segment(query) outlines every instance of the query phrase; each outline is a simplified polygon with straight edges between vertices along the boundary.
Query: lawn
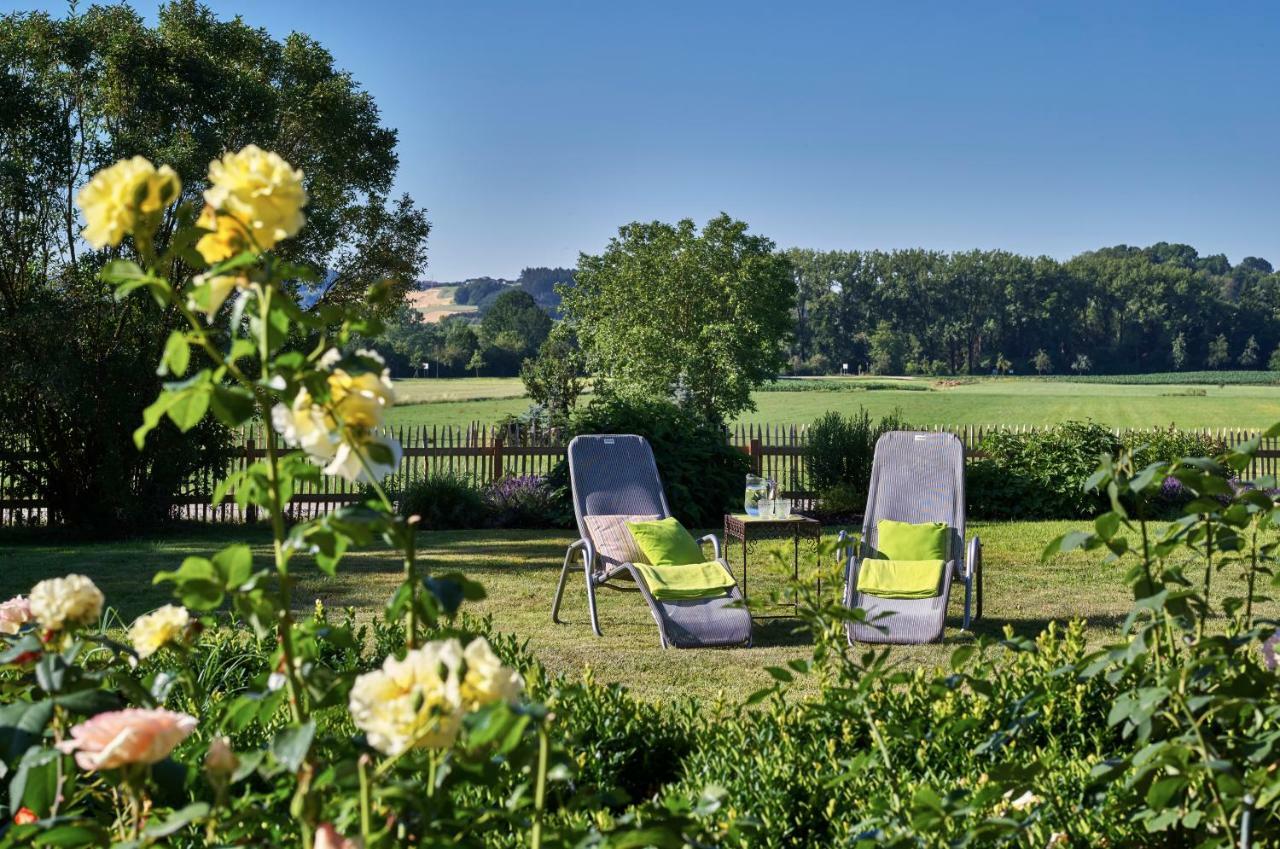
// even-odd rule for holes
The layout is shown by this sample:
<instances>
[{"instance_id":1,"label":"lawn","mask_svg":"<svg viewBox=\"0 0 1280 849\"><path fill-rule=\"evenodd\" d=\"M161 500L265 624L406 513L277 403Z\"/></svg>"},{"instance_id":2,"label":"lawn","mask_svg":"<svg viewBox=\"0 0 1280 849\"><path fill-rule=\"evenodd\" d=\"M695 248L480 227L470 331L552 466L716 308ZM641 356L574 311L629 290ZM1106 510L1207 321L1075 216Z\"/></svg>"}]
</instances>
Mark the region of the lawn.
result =
<instances>
[{"instance_id":1,"label":"lawn","mask_svg":"<svg viewBox=\"0 0 1280 849\"><path fill-rule=\"evenodd\" d=\"M550 622L549 608L564 551L571 538L569 531L422 532L420 551L436 571L460 571L484 585L488 598L472 606L474 612L492 615L495 627L527 638L535 655L552 670L578 676L589 665L599 680L621 682L646 699L660 700L676 692L739 700L767 683L765 669L808 654L810 641L790 619L757 625L756 646L750 649L661 650L649 611L636 594L603 590L599 596L603 638L591 635L580 571L574 571L559 625ZM1097 555L1075 553L1043 563L1038 559L1045 542L1060 533L1086 525L1072 522L980 523L970 528L985 540L987 618L974 631L997 638L1007 625L1019 634L1035 634L1051 619L1084 618L1096 643L1111 637L1131 606L1122 567L1102 565ZM167 587L150 585L155 571L175 568L185 555L209 553L233 541L249 541L263 562L270 562L269 539L264 529L233 526L190 526L159 537L102 544L73 544L53 533L0 539L5 554L0 579L0 599L27 590L40 579L73 571L91 575L126 621L170 599ZM388 551L372 550L352 553L332 579L304 565L295 603L303 612L318 598L331 608L350 606L366 619L382 606L401 577L399 563ZM944 664L953 648L974 638L958 630L961 592L953 592L952 614L943 644L892 648L893 660L908 666ZM762 590L786 585L781 573L753 549L749 584L753 601L766 599ZM1214 579L1220 591L1235 581L1228 572ZM1274 616L1280 609L1274 602L1266 608Z\"/></svg>"},{"instance_id":2,"label":"lawn","mask_svg":"<svg viewBox=\"0 0 1280 849\"><path fill-rule=\"evenodd\" d=\"M1009 378L979 378L950 387L925 377L901 382L903 389L879 388L898 384L882 379L861 380L856 378L787 382L788 391L761 390L754 395L759 410L742 415L739 421L769 424L807 424L828 410L854 412L862 405L877 417L899 408L910 423L921 425L952 424L1046 425L1070 419L1091 419L1115 427L1175 426L1186 428L1225 427L1264 428L1280 420L1280 387L1256 385L1122 385L1017 377ZM406 404L392 409L388 420L394 425L461 425L477 422L487 424L528 410L521 383L515 378L397 380L398 391Z\"/></svg>"}]
</instances>

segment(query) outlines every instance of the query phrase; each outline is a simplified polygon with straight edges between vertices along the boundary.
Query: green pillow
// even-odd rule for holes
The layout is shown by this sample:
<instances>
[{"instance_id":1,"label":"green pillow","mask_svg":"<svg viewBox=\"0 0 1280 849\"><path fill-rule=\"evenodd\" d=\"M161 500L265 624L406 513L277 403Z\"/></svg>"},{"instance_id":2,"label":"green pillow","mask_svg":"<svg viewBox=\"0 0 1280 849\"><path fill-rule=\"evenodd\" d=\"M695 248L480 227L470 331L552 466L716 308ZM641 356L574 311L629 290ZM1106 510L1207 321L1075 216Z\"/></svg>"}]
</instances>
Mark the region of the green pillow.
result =
<instances>
[{"instance_id":1,"label":"green pillow","mask_svg":"<svg viewBox=\"0 0 1280 849\"><path fill-rule=\"evenodd\" d=\"M689 532L672 516L658 521L638 522L627 522L626 525L641 551L651 565L685 565L703 563L706 559L699 545Z\"/></svg>"},{"instance_id":2,"label":"green pillow","mask_svg":"<svg viewBox=\"0 0 1280 849\"><path fill-rule=\"evenodd\" d=\"M915 524L885 519L877 523L876 549L882 559L894 561L911 561L948 560L950 529L946 523L938 522Z\"/></svg>"}]
</instances>

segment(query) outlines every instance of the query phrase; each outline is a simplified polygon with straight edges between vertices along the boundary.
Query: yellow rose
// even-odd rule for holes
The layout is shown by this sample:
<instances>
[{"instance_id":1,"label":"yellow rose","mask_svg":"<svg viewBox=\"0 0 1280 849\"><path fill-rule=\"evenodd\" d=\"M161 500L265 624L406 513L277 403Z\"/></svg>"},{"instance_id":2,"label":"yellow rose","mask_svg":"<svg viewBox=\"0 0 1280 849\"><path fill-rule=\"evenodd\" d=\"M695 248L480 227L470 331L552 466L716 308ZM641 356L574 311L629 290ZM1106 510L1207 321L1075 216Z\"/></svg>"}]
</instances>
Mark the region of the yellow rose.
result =
<instances>
[{"instance_id":1,"label":"yellow rose","mask_svg":"<svg viewBox=\"0 0 1280 849\"><path fill-rule=\"evenodd\" d=\"M430 642L407 653L403 660L387 657L381 668L360 676L354 681L349 698L349 709L355 725L364 731L371 746L386 755L394 756L414 747L444 748L452 744L458 733L463 712L460 696L459 669L462 663L462 648L457 639Z\"/></svg>"},{"instance_id":2,"label":"yellow rose","mask_svg":"<svg viewBox=\"0 0 1280 849\"><path fill-rule=\"evenodd\" d=\"M465 707L473 710L498 701L513 703L523 689L523 679L517 672L503 665L485 638L477 637L464 650L465 672L461 686L461 696Z\"/></svg>"},{"instance_id":3,"label":"yellow rose","mask_svg":"<svg viewBox=\"0 0 1280 849\"><path fill-rule=\"evenodd\" d=\"M353 375L340 368L334 370L328 379L331 400L336 418L347 427L374 428L382 424L384 410L395 403L396 396L389 374L389 370L384 368L381 374L366 372ZM381 363L381 357L370 351L359 351L360 355L375 358Z\"/></svg>"},{"instance_id":4,"label":"yellow rose","mask_svg":"<svg viewBox=\"0 0 1280 849\"><path fill-rule=\"evenodd\" d=\"M157 168L143 156L137 156L118 162L98 172L77 194L77 203L85 216L86 226L82 236L96 250L108 245L117 246L124 236L134 232L141 217L155 216L176 199L181 191L181 183L175 172L167 165Z\"/></svg>"},{"instance_id":5,"label":"yellow rose","mask_svg":"<svg viewBox=\"0 0 1280 849\"><path fill-rule=\"evenodd\" d=\"M129 627L129 637L140 658L146 658L167 644L183 640L190 623L190 613L182 606L166 605L150 613L140 617Z\"/></svg>"},{"instance_id":6,"label":"yellow rose","mask_svg":"<svg viewBox=\"0 0 1280 849\"><path fill-rule=\"evenodd\" d=\"M194 287L189 294L187 302L189 309L203 311L211 323L228 296L237 289L243 290L249 287L250 281L245 275L197 275L193 281Z\"/></svg>"},{"instance_id":7,"label":"yellow rose","mask_svg":"<svg viewBox=\"0 0 1280 849\"><path fill-rule=\"evenodd\" d=\"M366 430L348 430L343 432L342 438L336 445L333 456L323 470L325 474L341 477L351 482L368 483L381 480L394 472L402 459L402 449L397 439L376 435Z\"/></svg>"},{"instance_id":8,"label":"yellow rose","mask_svg":"<svg viewBox=\"0 0 1280 849\"><path fill-rule=\"evenodd\" d=\"M330 349L320 359L318 365L331 373L327 377L330 399L327 405L317 404L307 390L300 388L291 405L277 404L272 410L272 425L289 446L303 448L314 462L325 464L324 472L354 482L369 482L382 479L396 470L403 455L399 441L373 432L382 424L385 410L395 402L395 393L388 369L353 374L345 369L337 367L343 356L337 349ZM383 359L374 351L360 350L357 355L383 365Z\"/></svg>"},{"instance_id":9,"label":"yellow rose","mask_svg":"<svg viewBox=\"0 0 1280 849\"><path fill-rule=\"evenodd\" d=\"M247 227L258 250L267 250L281 240L296 234L306 221L301 209L307 204L307 195L302 184L303 172L294 169L277 154L263 151L255 145L249 145L236 153L229 153L211 163L208 171L210 186L203 195L211 208L230 215Z\"/></svg>"},{"instance_id":10,"label":"yellow rose","mask_svg":"<svg viewBox=\"0 0 1280 849\"><path fill-rule=\"evenodd\" d=\"M315 403L306 389L300 389L294 399L292 405L276 404L272 411L272 425L290 447L301 447L312 459L326 461L334 456L340 437L336 422L326 414L321 406Z\"/></svg>"},{"instance_id":11,"label":"yellow rose","mask_svg":"<svg viewBox=\"0 0 1280 849\"><path fill-rule=\"evenodd\" d=\"M231 258L253 248L249 235L242 224L232 217L218 214L212 206L205 206L196 222L197 227L211 231L202 236L196 243L196 249L206 261L211 264Z\"/></svg>"},{"instance_id":12,"label":"yellow rose","mask_svg":"<svg viewBox=\"0 0 1280 849\"><path fill-rule=\"evenodd\" d=\"M100 616L104 601L103 594L90 579L82 575L71 574L63 578L54 578L39 582L32 590L28 599L32 616L46 629L59 630L67 626L88 625L96 622Z\"/></svg>"}]
</instances>

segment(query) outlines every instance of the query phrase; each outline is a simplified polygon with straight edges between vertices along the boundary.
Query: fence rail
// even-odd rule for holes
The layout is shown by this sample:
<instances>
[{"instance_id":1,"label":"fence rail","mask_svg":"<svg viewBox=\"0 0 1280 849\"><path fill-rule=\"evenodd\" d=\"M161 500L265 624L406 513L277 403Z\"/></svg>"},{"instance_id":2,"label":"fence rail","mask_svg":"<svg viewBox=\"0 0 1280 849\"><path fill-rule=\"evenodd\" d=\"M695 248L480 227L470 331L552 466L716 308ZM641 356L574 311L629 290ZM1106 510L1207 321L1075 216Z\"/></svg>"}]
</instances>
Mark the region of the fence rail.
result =
<instances>
[{"instance_id":1,"label":"fence rail","mask_svg":"<svg viewBox=\"0 0 1280 849\"><path fill-rule=\"evenodd\" d=\"M392 493L414 480L445 472L465 477L482 486L507 476L546 476L565 455L566 443L558 431L513 425L491 426L475 422L466 426L405 426L393 431L403 447L402 463L386 484ZM777 481L783 495L805 502L812 499L805 460L807 429L804 425L735 425L725 434L729 443L749 456L752 472ZM216 522L254 521L256 515L240 511L230 494L217 504L210 503L218 480L266 455L264 436L259 427L250 428L225 462L209 465L190 477L172 500L172 513L176 518ZM49 516L44 502L19 470L30 471L40 457L29 450L0 450L0 526L47 524ZM364 488L326 475L317 483L302 481L290 502L290 513L304 519L365 497ZM1027 433L1041 429L1033 426L966 425L930 427L932 431L952 433L962 440L969 457L981 456L978 446L989 432ZM1280 473L1280 440L1265 440L1252 465L1242 476L1247 479ZM1224 428L1189 431L1233 447L1261 435L1257 430Z\"/></svg>"}]
</instances>

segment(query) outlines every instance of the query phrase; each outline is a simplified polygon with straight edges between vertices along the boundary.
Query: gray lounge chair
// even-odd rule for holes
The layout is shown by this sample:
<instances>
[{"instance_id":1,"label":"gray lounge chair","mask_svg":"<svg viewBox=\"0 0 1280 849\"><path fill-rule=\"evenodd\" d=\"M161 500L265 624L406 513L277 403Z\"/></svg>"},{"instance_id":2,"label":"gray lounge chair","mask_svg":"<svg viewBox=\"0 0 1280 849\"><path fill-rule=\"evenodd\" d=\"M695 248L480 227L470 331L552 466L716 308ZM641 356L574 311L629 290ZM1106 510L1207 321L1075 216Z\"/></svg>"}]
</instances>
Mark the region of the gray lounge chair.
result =
<instances>
[{"instance_id":1,"label":"gray lounge chair","mask_svg":"<svg viewBox=\"0 0 1280 849\"><path fill-rule=\"evenodd\" d=\"M644 438L633 435L592 435L573 438L567 450L575 513L580 538L569 546L553 601L552 620L558 623L560 605L574 554L582 556L591 623L595 635L601 636L595 590L616 578L631 577L657 622L662 647L750 646L752 635L751 619L736 585L726 596L704 599L662 601L654 598L639 571L631 564L641 556L624 524L628 520L650 520L668 518L670 513L651 448ZM715 559L732 575L721 555L719 540L711 534L698 541L712 544Z\"/></svg>"},{"instance_id":2,"label":"gray lounge chair","mask_svg":"<svg viewBox=\"0 0 1280 849\"><path fill-rule=\"evenodd\" d=\"M965 545L964 447L953 434L930 432L893 432L882 435L876 443L860 551L854 552L850 543L846 574L845 605L851 609L861 608L867 615L867 622L849 622L846 627L850 642L883 643L923 643L938 640L943 632L953 578L965 586L963 628L968 629L972 620L982 616L981 543L976 536ZM885 599L858 592L856 588L861 560L876 551L878 521L885 519L914 523L944 522L951 528L948 559L943 571L939 595L928 599ZM976 615L971 618L971 603L976 601Z\"/></svg>"}]
</instances>

